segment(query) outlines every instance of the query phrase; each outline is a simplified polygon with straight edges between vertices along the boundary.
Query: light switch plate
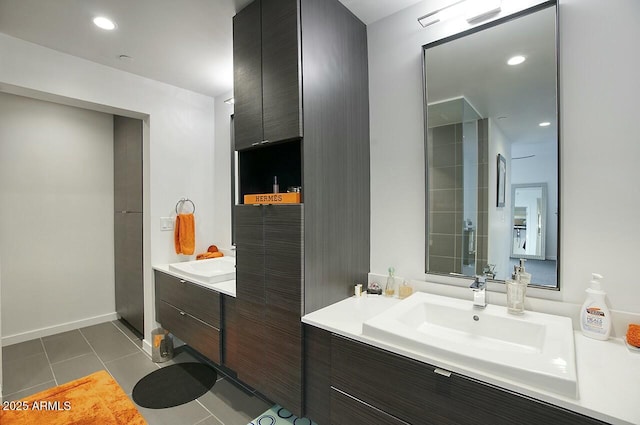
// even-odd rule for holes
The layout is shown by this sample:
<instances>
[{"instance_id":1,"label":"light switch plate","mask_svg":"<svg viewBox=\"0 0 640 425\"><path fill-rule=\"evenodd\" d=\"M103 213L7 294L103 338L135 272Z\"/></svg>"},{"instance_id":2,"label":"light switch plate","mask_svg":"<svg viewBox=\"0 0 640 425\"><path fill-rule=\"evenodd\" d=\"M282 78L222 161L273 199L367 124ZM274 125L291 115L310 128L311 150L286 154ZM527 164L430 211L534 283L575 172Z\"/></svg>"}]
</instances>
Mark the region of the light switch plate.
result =
<instances>
[{"instance_id":1,"label":"light switch plate","mask_svg":"<svg viewBox=\"0 0 640 425\"><path fill-rule=\"evenodd\" d=\"M173 218L169 217L161 217L160 220L160 230L163 231L169 231L174 229L174 222Z\"/></svg>"}]
</instances>

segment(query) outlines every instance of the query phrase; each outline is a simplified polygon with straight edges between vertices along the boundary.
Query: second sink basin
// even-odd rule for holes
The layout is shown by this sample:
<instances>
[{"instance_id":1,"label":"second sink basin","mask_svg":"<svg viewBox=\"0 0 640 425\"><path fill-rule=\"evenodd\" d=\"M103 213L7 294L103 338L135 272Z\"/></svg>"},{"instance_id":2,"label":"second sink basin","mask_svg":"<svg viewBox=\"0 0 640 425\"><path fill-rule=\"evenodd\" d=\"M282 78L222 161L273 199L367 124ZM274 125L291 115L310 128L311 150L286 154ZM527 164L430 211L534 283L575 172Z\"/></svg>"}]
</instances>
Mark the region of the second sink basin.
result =
<instances>
[{"instance_id":1,"label":"second sink basin","mask_svg":"<svg viewBox=\"0 0 640 425\"><path fill-rule=\"evenodd\" d=\"M487 373L577 399L577 382L575 364L575 355L572 324L569 318L527 311L523 316L514 316L507 313L505 307L489 305L484 309L475 309L470 301L418 292L380 314L364 322L362 334L400 347L434 356Z\"/></svg>"},{"instance_id":2,"label":"second sink basin","mask_svg":"<svg viewBox=\"0 0 640 425\"><path fill-rule=\"evenodd\" d=\"M169 264L170 270L207 283L216 283L235 279L235 257L221 257L211 259L199 260Z\"/></svg>"}]
</instances>

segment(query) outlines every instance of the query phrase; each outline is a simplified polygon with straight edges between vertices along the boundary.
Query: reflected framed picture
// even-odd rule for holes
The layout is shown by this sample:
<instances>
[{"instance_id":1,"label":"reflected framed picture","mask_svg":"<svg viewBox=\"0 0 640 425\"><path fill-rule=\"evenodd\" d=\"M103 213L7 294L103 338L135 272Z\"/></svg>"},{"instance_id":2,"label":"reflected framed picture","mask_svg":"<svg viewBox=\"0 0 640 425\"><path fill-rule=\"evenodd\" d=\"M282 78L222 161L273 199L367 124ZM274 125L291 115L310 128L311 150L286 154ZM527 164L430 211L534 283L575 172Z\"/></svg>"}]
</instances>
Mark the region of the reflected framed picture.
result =
<instances>
[{"instance_id":1,"label":"reflected framed picture","mask_svg":"<svg viewBox=\"0 0 640 425\"><path fill-rule=\"evenodd\" d=\"M505 207L506 181L506 161L505 157L498 153L497 158L497 207Z\"/></svg>"}]
</instances>

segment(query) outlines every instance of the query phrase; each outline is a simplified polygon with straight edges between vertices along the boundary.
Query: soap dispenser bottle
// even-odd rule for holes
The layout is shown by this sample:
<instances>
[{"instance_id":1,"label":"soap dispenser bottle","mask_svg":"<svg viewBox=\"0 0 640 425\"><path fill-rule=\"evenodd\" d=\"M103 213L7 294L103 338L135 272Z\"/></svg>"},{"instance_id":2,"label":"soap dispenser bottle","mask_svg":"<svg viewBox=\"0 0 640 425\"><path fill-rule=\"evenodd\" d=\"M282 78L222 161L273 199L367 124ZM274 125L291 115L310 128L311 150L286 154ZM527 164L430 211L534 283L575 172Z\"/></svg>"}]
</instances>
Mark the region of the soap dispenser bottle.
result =
<instances>
[{"instance_id":1,"label":"soap dispenser bottle","mask_svg":"<svg viewBox=\"0 0 640 425\"><path fill-rule=\"evenodd\" d=\"M524 259L520 259L519 261L518 274L519 282L524 283L522 284L529 285L531 282L531 277L532 277L531 273L526 272L524 264L526 260Z\"/></svg>"},{"instance_id":2,"label":"soap dispenser bottle","mask_svg":"<svg viewBox=\"0 0 640 425\"><path fill-rule=\"evenodd\" d=\"M603 277L596 273L592 273L592 279L590 282L590 288L586 289L587 298L581 309L580 316L580 323L583 334L588 337L600 340L608 340L611 329L611 319L610 312L606 305L605 301L606 293L602 289L600 281Z\"/></svg>"}]
</instances>

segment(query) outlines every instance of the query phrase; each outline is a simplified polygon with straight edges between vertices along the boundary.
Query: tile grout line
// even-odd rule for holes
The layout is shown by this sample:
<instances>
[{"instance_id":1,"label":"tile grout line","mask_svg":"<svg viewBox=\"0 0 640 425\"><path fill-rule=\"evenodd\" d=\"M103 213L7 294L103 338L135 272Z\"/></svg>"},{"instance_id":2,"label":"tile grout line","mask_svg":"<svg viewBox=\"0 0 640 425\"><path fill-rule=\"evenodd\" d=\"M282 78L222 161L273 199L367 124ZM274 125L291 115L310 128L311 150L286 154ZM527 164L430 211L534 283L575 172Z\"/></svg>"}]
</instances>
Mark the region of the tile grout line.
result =
<instances>
[{"instance_id":1,"label":"tile grout line","mask_svg":"<svg viewBox=\"0 0 640 425\"><path fill-rule=\"evenodd\" d=\"M140 350L144 352L144 350L135 343L125 332L112 321L110 323L119 331L135 346ZM141 341L143 341L142 339Z\"/></svg>"},{"instance_id":2,"label":"tile grout line","mask_svg":"<svg viewBox=\"0 0 640 425\"><path fill-rule=\"evenodd\" d=\"M59 385L54 371L45 346L42 338L38 338L42 346L49 367L56 387Z\"/></svg>"},{"instance_id":3,"label":"tile grout line","mask_svg":"<svg viewBox=\"0 0 640 425\"><path fill-rule=\"evenodd\" d=\"M34 385L30 387L15 391L9 394L3 394L3 398L5 399L20 392L27 391L32 389L41 385L47 384L51 382L54 382L54 385L56 382L54 377L54 380L52 380L39 384Z\"/></svg>"},{"instance_id":4,"label":"tile grout line","mask_svg":"<svg viewBox=\"0 0 640 425\"><path fill-rule=\"evenodd\" d=\"M94 348L80 329L78 329L78 330L83 338L89 346L91 349L93 353L98 359L103 366L104 368L112 377L115 381L115 377L113 377L113 375L109 370L105 363L100 357L97 353Z\"/></svg>"},{"instance_id":5,"label":"tile grout line","mask_svg":"<svg viewBox=\"0 0 640 425\"><path fill-rule=\"evenodd\" d=\"M52 362L51 365L57 365L64 362L71 360L75 360L81 357L87 356L92 354L94 353L88 352L86 353L80 354L76 356L72 357L62 360L56 362Z\"/></svg>"},{"instance_id":6,"label":"tile grout line","mask_svg":"<svg viewBox=\"0 0 640 425\"><path fill-rule=\"evenodd\" d=\"M198 425L203 423L205 421L214 416L211 415L195 423L194 425Z\"/></svg>"},{"instance_id":7,"label":"tile grout line","mask_svg":"<svg viewBox=\"0 0 640 425\"><path fill-rule=\"evenodd\" d=\"M198 425L203 423L208 420L208 419L213 418L218 421L221 425L225 425L218 417L213 414L211 414L211 415L195 423L194 425ZM210 411L206 408L205 406L205 410ZM200 404L202 405L201 402Z\"/></svg>"},{"instance_id":8,"label":"tile grout line","mask_svg":"<svg viewBox=\"0 0 640 425\"><path fill-rule=\"evenodd\" d=\"M105 364L110 363L127 358L128 357L132 357L132 356L140 354L140 352L133 352L135 353L130 353L122 356L120 357L115 358L108 361L104 362Z\"/></svg>"}]
</instances>

